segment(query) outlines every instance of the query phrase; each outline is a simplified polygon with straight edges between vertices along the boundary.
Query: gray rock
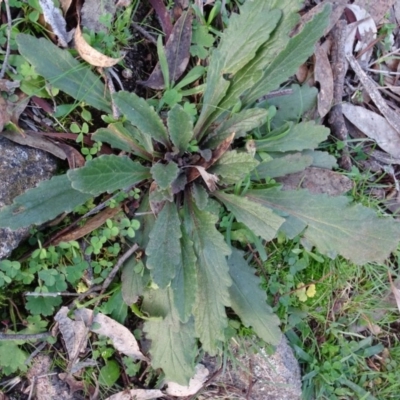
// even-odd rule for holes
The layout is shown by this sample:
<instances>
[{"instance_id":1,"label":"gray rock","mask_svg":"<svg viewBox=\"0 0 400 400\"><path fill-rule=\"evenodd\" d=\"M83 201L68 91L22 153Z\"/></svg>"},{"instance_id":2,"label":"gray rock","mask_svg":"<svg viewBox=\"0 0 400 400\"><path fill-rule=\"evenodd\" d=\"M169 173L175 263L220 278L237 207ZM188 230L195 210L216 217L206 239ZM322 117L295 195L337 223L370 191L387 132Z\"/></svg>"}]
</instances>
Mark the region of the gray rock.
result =
<instances>
[{"instance_id":1,"label":"gray rock","mask_svg":"<svg viewBox=\"0 0 400 400\"><path fill-rule=\"evenodd\" d=\"M212 380L208 386L199 397L199 400L226 398L233 400L297 400L301 399L301 378L299 365L284 335L281 341L273 355L268 355L263 348L259 348L257 353L254 353L254 346L249 342L243 346L233 346L232 351L235 362L229 361L225 371ZM201 362L210 370L210 376L218 371L219 367L214 357L207 357Z\"/></svg>"},{"instance_id":2,"label":"gray rock","mask_svg":"<svg viewBox=\"0 0 400 400\"><path fill-rule=\"evenodd\" d=\"M0 207L11 204L14 198L23 193L30 188L37 186L37 184L44 180L50 179L57 169L57 162L55 158L46 152L29 147L16 144L0 135ZM30 228L23 228L16 231L12 231L7 228L0 228L0 260L8 257L12 250L16 248L20 242L26 238Z\"/></svg>"}]
</instances>

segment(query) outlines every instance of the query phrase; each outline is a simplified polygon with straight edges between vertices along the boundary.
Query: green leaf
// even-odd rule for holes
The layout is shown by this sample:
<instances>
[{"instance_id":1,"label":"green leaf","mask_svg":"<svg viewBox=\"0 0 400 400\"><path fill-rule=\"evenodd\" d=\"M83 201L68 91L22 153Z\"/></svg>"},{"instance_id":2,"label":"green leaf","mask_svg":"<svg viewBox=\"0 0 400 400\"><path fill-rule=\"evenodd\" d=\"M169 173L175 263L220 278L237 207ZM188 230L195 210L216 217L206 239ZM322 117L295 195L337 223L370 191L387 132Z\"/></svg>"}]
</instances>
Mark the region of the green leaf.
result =
<instances>
[{"instance_id":1,"label":"green leaf","mask_svg":"<svg viewBox=\"0 0 400 400\"><path fill-rule=\"evenodd\" d=\"M284 135L280 135L280 137L276 139L267 135L265 139L255 140L257 151L280 152L295 151L299 151L307 149L311 149L312 150L317 147L319 143L327 139L330 133L329 129L320 125L316 125L314 121L307 122L302 122L298 124L289 123L290 129L288 133Z\"/></svg>"},{"instance_id":2,"label":"green leaf","mask_svg":"<svg viewBox=\"0 0 400 400\"><path fill-rule=\"evenodd\" d=\"M114 360L106 360L105 363L107 364L100 369L99 378L99 384L109 387L113 386L120 376L120 371L119 364Z\"/></svg>"},{"instance_id":3,"label":"green leaf","mask_svg":"<svg viewBox=\"0 0 400 400\"><path fill-rule=\"evenodd\" d=\"M132 126L128 130L122 123L118 122L118 123L109 124L107 128L101 128L92 134L92 139L110 144L114 148L116 148L124 151L131 152L147 160L152 160L151 154L150 154L138 143L137 138L139 134L138 130Z\"/></svg>"},{"instance_id":4,"label":"green leaf","mask_svg":"<svg viewBox=\"0 0 400 400\"><path fill-rule=\"evenodd\" d=\"M205 142L205 146L208 148L214 149L228 137L233 133L235 133L235 138L243 137L247 133L265 123L268 113L267 109L257 108L240 111L238 114L234 114L211 134L210 134Z\"/></svg>"},{"instance_id":5,"label":"green leaf","mask_svg":"<svg viewBox=\"0 0 400 400\"><path fill-rule=\"evenodd\" d=\"M25 372L28 368L28 367L25 363L29 355L19 347L15 341L8 341L4 342L0 341L0 368L2 372L6 376L19 371Z\"/></svg>"},{"instance_id":6,"label":"green leaf","mask_svg":"<svg viewBox=\"0 0 400 400\"><path fill-rule=\"evenodd\" d=\"M235 312L240 318L243 324L248 327L251 326L259 337L268 343L275 345L279 344L282 335L279 326L280 322L277 316L273 312L271 308L266 302L266 294L259 286L259 280L254 274L255 270L249 266L244 257L243 252L233 248L232 254L228 260L229 270L233 283L229 290L231 302L231 306Z\"/></svg>"},{"instance_id":7,"label":"green leaf","mask_svg":"<svg viewBox=\"0 0 400 400\"><path fill-rule=\"evenodd\" d=\"M400 232L400 224L390 217L378 217L373 210L357 204L349 204L350 199L342 196L332 197L322 194L311 194L307 190L289 191L282 191L275 188L269 189L249 190L245 196L250 200L270 208L287 218L281 229L291 238L299 234L304 230L303 236L305 240L315 246L320 252L333 258L339 254L357 264L363 264L369 262L383 262L397 246Z\"/></svg>"},{"instance_id":8,"label":"green leaf","mask_svg":"<svg viewBox=\"0 0 400 400\"><path fill-rule=\"evenodd\" d=\"M143 295L146 285L150 282L150 277L147 271L144 266L142 261L136 259L136 255L132 255L124 264L122 271L121 279L122 287L122 296L125 303L130 306L138 301L139 296ZM138 271L139 268L142 271Z\"/></svg>"},{"instance_id":9,"label":"green leaf","mask_svg":"<svg viewBox=\"0 0 400 400\"><path fill-rule=\"evenodd\" d=\"M200 210L204 210L208 204L209 198L207 191L202 185L198 183L194 183L191 187L192 195L196 204L196 205Z\"/></svg>"},{"instance_id":10,"label":"green leaf","mask_svg":"<svg viewBox=\"0 0 400 400\"><path fill-rule=\"evenodd\" d=\"M175 105L168 113L168 118L167 123L169 131L169 134L174 145L179 151L181 153L185 152L189 144L193 137L193 123L190 115L179 105Z\"/></svg>"},{"instance_id":11,"label":"green leaf","mask_svg":"<svg viewBox=\"0 0 400 400\"><path fill-rule=\"evenodd\" d=\"M179 173L179 167L175 162L171 161L167 165L160 163L154 164L151 168L151 173L159 188L162 190L169 188L174 180L176 179Z\"/></svg>"},{"instance_id":12,"label":"green leaf","mask_svg":"<svg viewBox=\"0 0 400 400\"><path fill-rule=\"evenodd\" d=\"M336 158L328 153L328 152L323 151L305 150L301 153L306 156L310 156L314 159L311 166L321 168L329 169L338 168L338 166Z\"/></svg>"},{"instance_id":13,"label":"green leaf","mask_svg":"<svg viewBox=\"0 0 400 400\"><path fill-rule=\"evenodd\" d=\"M218 49L213 51L208 71L207 84L203 99L203 107L195 128L195 135L199 140L201 131L208 126L211 121L209 118L224 97L235 74L249 62L254 58L259 47L268 40L271 33L276 26L282 14L280 10L271 10L268 2L258 1L250 1L241 6L240 11L240 15L234 14L230 19L229 25L228 29L224 32ZM219 114L224 110L221 110L217 113ZM239 99L238 95L235 102Z\"/></svg>"},{"instance_id":14,"label":"green leaf","mask_svg":"<svg viewBox=\"0 0 400 400\"><path fill-rule=\"evenodd\" d=\"M213 194L225 205L227 209L233 213L237 221L244 223L245 225L257 235L268 241L272 240L275 236L279 228L285 221L284 219L274 213L270 208L266 208L246 198L218 191Z\"/></svg>"},{"instance_id":15,"label":"green leaf","mask_svg":"<svg viewBox=\"0 0 400 400\"><path fill-rule=\"evenodd\" d=\"M37 39L31 35L20 34L15 38L18 45L19 52L35 67L35 71L46 79L51 84L73 97L78 102L84 102L95 108L103 111L107 113L111 113L111 101L109 96L106 92L105 87L101 80L100 76L95 75L87 65L75 59L68 51L59 48L46 38Z\"/></svg>"},{"instance_id":16,"label":"green leaf","mask_svg":"<svg viewBox=\"0 0 400 400\"><path fill-rule=\"evenodd\" d=\"M193 243L189 238L183 226L182 227L182 238L180 239L181 249L181 260L176 270L176 274L171 283L171 288L173 295L173 301L181 322L186 323L191 315L196 296L197 284L196 259L193 248Z\"/></svg>"},{"instance_id":17,"label":"green leaf","mask_svg":"<svg viewBox=\"0 0 400 400\"><path fill-rule=\"evenodd\" d=\"M101 307L101 311L105 314L111 315L112 319L120 323L120 324L124 324L127 317L128 308L126 303L123 301L122 292L120 289L115 291Z\"/></svg>"},{"instance_id":18,"label":"green leaf","mask_svg":"<svg viewBox=\"0 0 400 400\"><path fill-rule=\"evenodd\" d=\"M124 91L121 91L113 94L113 98L117 106L120 110L134 126L136 126L143 134L152 138L168 147L169 143L167 131L161 119L150 105L142 98L138 96L133 92L129 93Z\"/></svg>"},{"instance_id":19,"label":"green leaf","mask_svg":"<svg viewBox=\"0 0 400 400\"><path fill-rule=\"evenodd\" d=\"M176 274L177 268L181 261L181 252L180 239L182 235L180 228L180 221L176 204L174 203L166 202L163 208L159 214L154 225L153 229L150 234L150 239L146 251L148 257L146 265L151 271L151 275L155 283L163 289L169 284Z\"/></svg>"},{"instance_id":20,"label":"green leaf","mask_svg":"<svg viewBox=\"0 0 400 400\"><path fill-rule=\"evenodd\" d=\"M215 165L210 168L208 172L217 175L223 179L220 179L220 183L227 184L233 184L245 178L247 174L254 170L259 163L250 154L243 152L239 153L235 150L231 151L227 151L218 161Z\"/></svg>"},{"instance_id":21,"label":"green leaf","mask_svg":"<svg viewBox=\"0 0 400 400\"><path fill-rule=\"evenodd\" d=\"M105 192L112 192L119 189L123 189L134 185L146 179L150 178L149 168L143 166L137 162L133 162L128 156L103 155L87 162L84 167L67 171L67 175L71 182L74 189L94 195L98 195Z\"/></svg>"},{"instance_id":22,"label":"green leaf","mask_svg":"<svg viewBox=\"0 0 400 400\"><path fill-rule=\"evenodd\" d=\"M219 105L220 108L216 110L210 119L214 120L225 110L231 109L248 89L252 88L261 78L263 71L275 58L280 51L284 48L289 40L289 34L298 22L299 18L298 12L303 5L303 0L271 0L268 2L270 9L279 9L282 13L281 17L271 33L269 39L258 49L257 54L249 63L236 74L223 100ZM275 21L270 22L275 24Z\"/></svg>"},{"instance_id":23,"label":"green leaf","mask_svg":"<svg viewBox=\"0 0 400 400\"><path fill-rule=\"evenodd\" d=\"M311 166L313 162L313 157L308 155L304 155L301 153L296 153L294 154L288 154L281 157L278 157L272 160L260 163L252 175L252 179L259 180L259 179L274 178L284 176L293 173L302 171L309 166Z\"/></svg>"},{"instance_id":24,"label":"green leaf","mask_svg":"<svg viewBox=\"0 0 400 400\"><path fill-rule=\"evenodd\" d=\"M169 289L161 290L159 289L146 291L143 302L143 310L151 316L161 316L165 317L161 321L149 320L144 323L144 330L147 334L146 337L152 341L150 349L153 368L162 368L165 374L166 379L186 386L194 373L194 361L197 350L193 321L189 320L186 324L181 323L175 315L176 312L173 307L171 291Z\"/></svg>"},{"instance_id":25,"label":"green leaf","mask_svg":"<svg viewBox=\"0 0 400 400\"><path fill-rule=\"evenodd\" d=\"M68 179L67 175L56 176L49 180L41 182L37 187L29 190L23 194L15 198L13 205L5 207L0 211L0 227L8 227L13 230L29 226L33 224L39 225L58 216L60 213L72 211L75 207L84 203L92 197L90 194L80 192L71 187L71 183Z\"/></svg>"},{"instance_id":26,"label":"green leaf","mask_svg":"<svg viewBox=\"0 0 400 400\"><path fill-rule=\"evenodd\" d=\"M314 50L314 46L317 41L323 34L328 23L331 10L331 5L326 5L321 13L317 14L310 22L305 25L300 33L292 38L284 50L280 52L264 72L262 78L253 87L245 97L243 101L244 104L252 104L258 99L269 92L278 88L280 84L287 80L287 78L295 74L299 66L306 61L309 56L313 54Z\"/></svg>"},{"instance_id":27,"label":"green leaf","mask_svg":"<svg viewBox=\"0 0 400 400\"><path fill-rule=\"evenodd\" d=\"M224 341L224 330L227 326L227 319L225 311L225 306L230 306L228 288L231 284L231 280L229 276L226 258L230 253L230 249L225 242L223 237L214 226L219 218L205 211L199 210L191 198L187 197L185 213L185 226L190 238L194 244L195 255L197 256L197 272L198 286L193 313L195 320L195 328L205 350L212 355L216 354L220 342Z\"/></svg>"},{"instance_id":28,"label":"green leaf","mask_svg":"<svg viewBox=\"0 0 400 400\"><path fill-rule=\"evenodd\" d=\"M37 315L41 314L44 316L49 316L54 314L55 307L59 306L62 302L61 296L52 297L32 296L28 296L27 301L25 305L26 309L32 313L33 315Z\"/></svg>"},{"instance_id":29,"label":"green leaf","mask_svg":"<svg viewBox=\"0 0 400 400\"><path fill-rule=\"evenodd\" d=\"M314 87L311 87L307 84L301 86L294 84L287 88L292 90L292 93L286 95L274 97L266 101L264 107L269 108L272 104L278 110L271 123L272 128L278 127L289 121L297 122L300 120L304 113L313 108L317 103L318 89ZM263 106L262 102L259 106Z\"/></svg>"}]
</instances>

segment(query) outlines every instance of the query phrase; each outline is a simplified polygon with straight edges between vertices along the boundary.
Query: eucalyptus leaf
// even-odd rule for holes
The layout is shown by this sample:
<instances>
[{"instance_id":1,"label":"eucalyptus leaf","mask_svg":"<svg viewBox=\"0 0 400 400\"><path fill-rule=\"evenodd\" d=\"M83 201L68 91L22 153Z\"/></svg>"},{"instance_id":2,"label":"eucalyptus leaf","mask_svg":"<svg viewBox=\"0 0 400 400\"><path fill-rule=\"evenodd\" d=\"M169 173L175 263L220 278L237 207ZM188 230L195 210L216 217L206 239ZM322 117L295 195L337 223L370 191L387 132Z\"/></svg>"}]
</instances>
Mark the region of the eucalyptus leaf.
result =
<instances>
[{"instance_id":1,"label":"eucalyptus leaf","mask_svg":"<svg viewBox=\"0 0 400 400\"><path fill-rule=\"evenodd\" d=\"M94 195L98 195L105 192L111 193L116 190L130 187L150 177L150 173L149 168L143 166L137 162L133 162L128 156L103 155L87 162L84 167L67 171L67 175L72 184L72 187L77 190Z\"/></svg>"}]
</instances>

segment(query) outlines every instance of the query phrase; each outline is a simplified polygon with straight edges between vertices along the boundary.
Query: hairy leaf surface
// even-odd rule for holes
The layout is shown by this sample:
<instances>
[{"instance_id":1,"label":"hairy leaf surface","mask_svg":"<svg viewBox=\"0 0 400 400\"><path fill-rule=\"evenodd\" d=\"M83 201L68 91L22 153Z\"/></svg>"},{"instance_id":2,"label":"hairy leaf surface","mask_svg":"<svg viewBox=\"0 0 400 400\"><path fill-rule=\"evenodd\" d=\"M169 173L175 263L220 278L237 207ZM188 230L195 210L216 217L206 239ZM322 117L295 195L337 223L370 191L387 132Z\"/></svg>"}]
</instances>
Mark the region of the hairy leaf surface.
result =
<instances>
[{"instance_id":1,"label":"hairy leaf surface","mask_svg":"<svg viewBox=\"0 0 400 400\"><path fill-rule=\"evenodd\" d=\"M221 200L228 210L232 212L237 220L243 223L257 235L268 241L272 240L275 236L279 228L285 221L285 220L273 212L270 208L266 208L258 203L248 200L247 198L221 192L216 192L215 194L218 199Z\"/></svg>"},{"instance_id":2,"label":"hairy leaf surface","mask_svg":"<svg viewBox=\"0 0 400 400\"><path fill-rule=\"evenodd\" d=\"M20 53L25 58L35 67L35 71L46 79L51 84L73 97L78 102L83 101L91 106L107 113L111 113L110 99L101 80L100 76L98 76L91 71L90 67L76 60L67 50L63 50L59 48L46 38L38 39L30 35L19 34L16 39Z\"/></svg>"},{"instance_id":3,"label":"hairy leaf surface","mask_svg":"<svg viewBox=\"0 0 400 400\"><path fill-rule=\"evenodd\" d=\"M0 227L8 227L13 230L29 226L33 224L39 225L58 216L60 213L72 211L75 207L84 203L92 197L92 195L73 189L67 175L56 176L49 180L41 182L37 187L31 189L15 198L12 205L4 207L0 212Z\"/></svg>"},{"instance_id":4,"label":"hairy leaf surface","mask_svg":"<svg viewBox=\"0 0 400 400\"><path fill-rule=\"evenodd\" d=\"M121 92L114 93L113 97L116 104L120 110L134 126L136 126L142 133L167 146L169 144L168 135L165 127L160 118L151 106L142 98L131 92L119 91Z\"/></svg>"},{"instance_id":5,"label":"hairy leaf surface","mask_svg":"<svg viewBox=\"0 0 400 400\"><path fill-rule=\"evenodd\" d=\"M261 45L267 41L272 31L276 26L281 16L280 10L270 10L269 2L257 1L245 2L240 9L240 15L234 14L230 19L229 27L224 33L218 49L213 52L211 59L207 80L207 84L203 100L203 107L198 121L195 128L196 137L198 137L202 128L207 127L208 123L207 120L224 97L233 78L236 73L255 57L256 52Z\"/></svg>"},{"instance_id":6,"label":"hairy leaf surface","mask_svg":"<svg viewBox=\"0 0 400 400\"><path fill-rule=\"evenodd\" d=\"M176 274L171 283L171 287L173 294L173 301L181 322L186 323L190 317L196 297L197 283L196 258L193 247L193 243L189 238L183 226L182 227L182 238L180 239L181 249L181 260L176 270Z\"/></svg>"},{"instance_id":7,"label":"hairy leaf surface","mask_svg":"<svg viewBox=\"0 0 400 400\"><path fill-rule=\"evenodd\" d=\"M268 66L260 80L245 97L244 104L252 104L259 98L273 90L277 89L288 77L296 73L298 68L314 51L314 46L318 39L322 36L327 25L328 25L331 9L330 5L326 5L322 12L318 14L308 23L307 23L299 34L291 38L286 48L278 54L272 63Z\"/></svg>"},{"instance_id":8,"label":"hairy leaf surface","mask_svg":"<svg viewBox=\"0 0 400 400\"><path fill-rule=\"evenodd\" d=\"M137 138L134 133L135 131L139 134L138 130L132 126L131 129L126 129L121 122L109 124L107 128L100 128L92 135L92 139L110 144L114 148L133 153L147 160L151 160L151 155L138 143Z\"/></svg>"},{"instance_id":9,"label":"hairy leaf surface","mask_svg":"<svg viewBox=\"0 0 400 400\"><path fill-rule=\"evenodd\" d=\"M193 320L189 320L186 324L181 323L176 316L176 312L173 305L171 289L159 290L146 291L144 298L143 310L151 316L161 316L164 318L160 321L154 320L145 321L144 330L147 334L146 336L152 341L150 351L152 358L152 366L155 368L162 368L167 379L181 384L182 385L187 385L189 380L194 374L194 360L197 350Z\"/></svg>"},{"instance_id":10,"label":"hairy leaf surface","mask_svg":"<svg viewBox=\"0 0 400 400\"><path fill-rule=\"evenodd\" d=\"M122 297L126 305L130 306L137 302L139 296L143 295L146 286L150 280L150 276L149 272L145 268L142 262L137 260L135 253L124 263L121 276L121 280L122 288L121 286ZM142 272L135 271L139 267L143 268Z\"/></svg>"},{"instance_id":11,"label":"hairy leaf surface","mask_svg":"<svg viewBox=\"0 0 400 400\"><path fill-rule=\"evenodd\" d=\"M272 160L263 162L258 165L255 172L251 175L253 179L266 179L267 177L272 178L280 177L289 174L302 171L313 163L313 157L310 155L304 155L301 153L295 153L293 154L288 154L281 157L278 157Z\"/></svg>"},{"instance_id":12,"label":"hairy leaf surface","mask_svg":"<svg viewBox=\"0 0 400 400\"><path fill-rule=\"evenodd\" d=\"M220 179L220 183L233 184L245 178L247 174L251 172L258 165L258 161L253 158L250 154L243 152L239 153L235 150L227 152L218 160L216 164L209 169L210 173L217 175L223 179Z\"/></svg>"},{"instance_id":13,"label":"hairy leaf surface","mask_svg":"<svg viewBox=\"0 0 400 400\"><path fill-rule=\"evenodd\" d=\"M164 289L169 284L176 274L177 268L181 262L182 258L180 239L182 235L180 228L180 221L176 204L167 201L159 214L154 225L153 229L150 234L150 239L146 251L148 257L146 265L151 271L152 278L157 285Z\"/></svg>"},{"instance_id":14,"label":"hairy leaf surface","mask_svg":"<svg viewBox=\"0 0 400 400\"><path fill-rule=\"evenodd\" d=\"M314 121L309 121L297 124L289 123L290 129L286 135L280 135L280 137L276 139L273 137L266 137L265 139L255 140L255 143L258 151L278 152L297 151L316 148L322 141L326 140L330 132L328 128L320 125L316 125Z\"/></svg>"},{"instance_id":15,"label":"hairy leaf surface","mask_svg":"<svg viewBox=\"0 0 400 400\"><path fill-rule=\"evenodd\" d=\"M178 165L172 161L165 165L160 163L155 164L151 167L151 171L153 178L156 182L159 188L162 190L169 188L174 180L177 178L179 171Z\"/></svg>"},{"instance_id":16,"label":"hairy leaf surface","mask_svg":"<svg viewBox=\"0 0 400 400\"><path fill-rule=\"evenodd\" d=\"M195 253L197 257L197 271L198 287L195 305L193 310L196 332L200 339L205 350L212 355L216 354L220 342L224 341L224 330L227 326L227 319L225 311L225 306L229 306L229 297L228 288L231 284L231 280L229 276L226 258L230 253L230 249L225 242L223 237L218 231L215 226L218 218L208 212L204 211L198 209L193 200L188 197L189 205L186 201L185 220L185 226L194 245Z\"/></svg>"},{"instance_id":17,"label":"hairy leaf surface","mask_svg":"<svg viewBox=\"0 0 400 400\"><path fill-rule=\"evenodd\" d=\"M181 153L187 150L189 143L193 137L193 123L191 117L181 106L177 104L169 111L168 116L167 123L171 140L174 145Z\"/></svg>"},{"instance_id":18,"label":"hairy leaf surface","mask_svg":"<svg viewBox=\"0 0 400 400\"><path fill-rule=\"evenodd\" d=\"M257 202L272 209L288 218L281 229L291 238L299 234L306 228L303 234L304 238L321 252L333 258L338 254L358 264L363 264L369 262L383 262L388 256L390 252L396 248L400 231L400 224L392 219L377 216L374 211L358 204L349 204L349 199L341 196L332 197L322 194L312 194L306 190L290 191L282 191L275 188L269 189L249 190L245 196L252 201Z\"/></svg>"},{"instance_id":19,"label":"hairy leaf surface","mask_svg":"<svg viewBox=\"0 0 400 400\"><path fill-rule=\"evenodd\" d=\"M149 168L143 166L137 162L133 162L128 156L104 155L87 162L84 167L68 171L67 175L72 183L72 187L77 190L94 195L98 195L105 192L112 192L119 189L123 189L136 184L143 180L150 178Z\"/></svg>"},{"instance_id":20,"label":"hairy leaf surface","mask_svg":"<svg viewBox=\"0 0 400 400\"><path fill-rule=\"evenodd\" d=\"M251 326L260 338L273 345L277 345L280 341L281 333L279 326L280 322L278 318L273 312L271 308L266 302L266 293L259 287L260 281L254 274L255 270L249 266L243 256L243 252L233 248L232 254L228 260L229 270L233 283L229 290L231 302L231 306L235 312L241 319L244 325L248 327Z\"/></svg>"}]
</instances>

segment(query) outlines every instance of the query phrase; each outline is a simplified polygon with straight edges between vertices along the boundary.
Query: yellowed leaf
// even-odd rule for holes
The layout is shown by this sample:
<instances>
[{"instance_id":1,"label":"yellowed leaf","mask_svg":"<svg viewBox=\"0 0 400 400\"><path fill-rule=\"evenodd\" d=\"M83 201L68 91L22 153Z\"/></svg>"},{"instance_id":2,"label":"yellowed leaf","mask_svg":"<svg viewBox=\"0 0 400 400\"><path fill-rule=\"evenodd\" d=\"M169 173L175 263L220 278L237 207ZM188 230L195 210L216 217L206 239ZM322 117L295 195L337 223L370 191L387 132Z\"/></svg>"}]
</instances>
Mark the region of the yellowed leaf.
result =
<instances>
[{"instance_id":1,"label":"yellowed leaf","mask_svg":"<svg viewBox=\"0 0 400 400\"><path fill-rule=\"evenodd\" d=\"M74 39L75 37L75 45L78 52L81 57L90 64L94 66L101 67L110 67L116 64L121 61L123 57L117 59L109 57L101 53L89 45L86 41L83 36L79 24L76 29Z\"/></svg>"},{"instance_id":2,"label":"yellowed leaf","mask_svg":"<svg viewBox=\"0 0 400 400\"><path fill-rule=\"evenodd\" d=\"M310 284L308 288L307 289L306 293L307 297L314 297L316 293L316 289L315 284Z\"/></svg>"}]
</instances>

